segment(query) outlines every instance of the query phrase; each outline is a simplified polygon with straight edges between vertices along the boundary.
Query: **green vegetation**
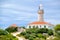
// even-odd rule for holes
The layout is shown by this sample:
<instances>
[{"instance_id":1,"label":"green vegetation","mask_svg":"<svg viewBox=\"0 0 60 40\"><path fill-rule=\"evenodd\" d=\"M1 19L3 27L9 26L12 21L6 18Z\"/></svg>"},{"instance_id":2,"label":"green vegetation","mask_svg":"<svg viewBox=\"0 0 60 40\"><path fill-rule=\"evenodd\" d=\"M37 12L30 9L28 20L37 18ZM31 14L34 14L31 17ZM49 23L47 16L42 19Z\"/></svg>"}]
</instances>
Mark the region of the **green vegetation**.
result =
<instances>
[{"instance_id":1,"label":"green vegetation","mask_svg":"<svg viewBox=\"0 0 60 40\"><path fill-rule=\"evenodd\" d=\"M33 40L45 40L46 39L46 35L46 34L50 34L48 35L47 36L52 35L53 35L53 31L51 29L43 28L38 29L40 28L32 28L34 29L29 28L31 29L26 29L26 31L21 33L22 34L17 35L20 36L22 36L26 38L26 39ZM44 33L45 33L45 34L44 35Z\"/></svg>"},{"instance_id":2,"label":"green vegetation","mask_svg":"<svg viewBox=\"0 0 60 40\"><path fill-rule=\"evenodd\" d=\"M56 30L54 31L60 31L60 24L57 24L54 29Z\"/></svg>"},{"instance_id":3,"label":"green vegetation","mask_svg":"<svg viewBox=\"0 0 60 40\"><path fill-rule=\"evenodd\" d=\"M60 40L60 38L58 37L57 37L52 40Z\"/></svg>"},{"instance_id":4,"label":"green vegetation","mask_svg":"<svg viewBox=\"0 0 60 40\"><path fill-rule=\"evenodd\" d=\"M57 33L60 37L60 24L56 25L54 29L55 29L56 35Z\"/></svg>"},{"instance_id":5,"label":"green vegetation","mask_svg":"<svg viewBox=\"0 0 60 40\"><path fill-rule=\"evenodd\" d=\"M49 40L60 40L60 24L59 24L54 27L54 30L51 29L47 29L47 28L30 28L30 29L26 29L26 31L22 32L16 36L21 36L21 37L24 37L25 39L29 39L29 40L46 40L46 38L50 37L50 39ZM9 33L12 33L12 32L17 32L17 27L9 27L4 30L0 29L0 40L19 40L17 38ZM53 37L50 37L51 35L53 35ZM21 27L25 29L25 27ZM53 34L55 34L54 36ZM54 37L54 38L53 38Z\"/></svg>"},{"instance_id":6,"label":"green vegetation","mask_svg":"<svg viewBox=\"0 0 60 40\"><path fill-rule=\"evenodd\" d=\"M0 35L4 35L8 34L8 32L4 30L0 29Z\"/></svg>"},{"instance_id":7,"label":"green vegetation","mask_svg":"<svg viewBox=\"0 0 60 40\"><path fill-rule=\"evenodd\" d=\"M6 34L8 35L0 35L0 40L18 40L18 39L10 34Z\"/></svg>"},{"instance_id":8,"label":"green vegetation","mask_svg":"<svg viewBox=\"0 0 60 40\"><path fill-rule=\"evenodd\" d=\"M48 35L53 35L53 30L49 29L48 31Z\"/></svg>"},{"instance_id":9,"label":"green vegetation","mask_svg":"<svg viewBox=\"0 0 60 40\"><path fill-rule=\"evenodd\" d=\"M55 37L57 37L53 40L60 40L60 24L58 24L54 27L55 31Z\"/></svg>"},{"instance_id":10,"label":"green vegetation","mask_svg":"<svg viewBox=\"0 0 60 40\"><path fill-rule=\"evenodd\" d=\"M17 31L17 27L9 27L4 30L8 31L9 33L16 32Z\"/></svg>"},{"instance_id":11,"label":"green vegetation","mask_svg":"<svg viewBox=\"0 0 60 40\"><path fill-rule=\"evenodd\" d=\"M60 24L58 24L54 27L54 31L52 32L54 32L54 36L49 39L50 40L60 40ZM54 37L54 38L53 39L53 37Z\"/></svg>"},{"instance_id":12,"label":"green vegetation","mask_svg":"<svg viewBox=\"0 0 60 40\"><path fill-rule=\"evenodd\" d=\"M0 30L0 40L18 40L18 39L6 31L1 29Z\"/></svg>"}]
</instances>

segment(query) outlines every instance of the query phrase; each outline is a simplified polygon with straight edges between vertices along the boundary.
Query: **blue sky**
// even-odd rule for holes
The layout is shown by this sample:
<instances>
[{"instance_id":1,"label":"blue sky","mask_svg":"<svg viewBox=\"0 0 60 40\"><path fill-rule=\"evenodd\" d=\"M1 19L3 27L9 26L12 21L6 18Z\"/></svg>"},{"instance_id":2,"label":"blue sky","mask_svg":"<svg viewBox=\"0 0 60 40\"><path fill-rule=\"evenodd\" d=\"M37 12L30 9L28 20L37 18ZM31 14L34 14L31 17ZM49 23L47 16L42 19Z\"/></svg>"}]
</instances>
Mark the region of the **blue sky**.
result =
<instances>
[{"instance_id":1,"label":"blue sky","mask_svg":"<svg viewBox=\"0 0 60 40\"><path fill-rule=\"evenodd\" d=\"M44 20L47 22L51 23L55 25L55 24L59 24L60 22L60 0L0 0L0 28L6 28L12 24L17 24L19 26L25 26L29 23L32 22L37 21L38 13L37 15L38 9L38 8L41 2L43 4L44 12Z\"/></svg>"}]
</instances>

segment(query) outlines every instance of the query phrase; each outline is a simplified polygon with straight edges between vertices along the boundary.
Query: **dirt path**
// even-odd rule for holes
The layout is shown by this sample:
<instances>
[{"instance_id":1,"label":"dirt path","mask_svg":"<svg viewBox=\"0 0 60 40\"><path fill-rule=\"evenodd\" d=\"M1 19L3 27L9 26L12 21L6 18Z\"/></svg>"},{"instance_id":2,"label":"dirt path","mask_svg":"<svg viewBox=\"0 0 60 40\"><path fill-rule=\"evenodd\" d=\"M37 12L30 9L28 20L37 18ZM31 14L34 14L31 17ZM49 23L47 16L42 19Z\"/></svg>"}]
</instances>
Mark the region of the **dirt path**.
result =
<instances>
[{"instance_id":1,"label":"dirt path","mask_svg":"<svg viewBox=\"0 0 60 40\"><path fill-rule=\"evenodd\" d=\"M17 37L18 39L19 40L26 40L24 38L16 36L16 35L22 33L20 32L14 32L16 33L11 33L12 35Z\"/></svg>"}]
</instances>

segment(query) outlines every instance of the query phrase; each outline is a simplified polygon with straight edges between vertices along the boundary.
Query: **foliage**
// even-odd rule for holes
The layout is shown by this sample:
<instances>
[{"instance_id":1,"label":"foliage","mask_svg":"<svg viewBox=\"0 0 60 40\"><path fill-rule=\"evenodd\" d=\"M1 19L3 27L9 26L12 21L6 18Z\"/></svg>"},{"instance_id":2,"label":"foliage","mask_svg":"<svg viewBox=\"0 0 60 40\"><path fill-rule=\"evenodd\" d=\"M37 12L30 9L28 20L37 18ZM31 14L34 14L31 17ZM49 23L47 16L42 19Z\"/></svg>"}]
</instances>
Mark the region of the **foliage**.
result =
<instances>
[{"instance_id":1,"label":"foliage","mask_svg":"<svg viewBox=\"0 0 60 40\"><path fill-rule=\"evenodd\" d=\"M58 37L56 37L52 40L60 40L60 38Z\"/></svg>"},{"instance_id":2,"label":"foliage","mask_svg":"<svg viewBox=\"0 0 60 40\"><path fill-rule=\"evenodd\" d=\"M49 29L48 32L49 35L53 35L53 30Z\"/></svg>"},{"instance_id":3,"label":"foliage","mask_svg":"<svg viewBox=\"0 0 60 40\"><path fill-rule=\"evenodd\" d=\"M58 24L54 27L55 31L55 35L57 36L60 36L60 24Z\"/></svg>"},{"instance_id":4,"label":"foliage","mask_svg":"<svg viewBox=\"0 0 60 40\"><path fill-rule=\"evenodd\" d=\"M60 24L57 24L54 29L56 30L54 31L59 31L60 29Z\"/></svg>"},{"instance_id":5,"label":"foliage","mask_svg":"<svg viewBox=\"0 0 60 40\"><path fill-rule=\"evenodd\" d=\"M2 29L0 29L0 40L18 40L18 39L6 31Z\"/></svg>"},{"instance_id":6,"label":"foliage","mask_svg":"<svg viewBox=\"0 0 60 40\"><path fill-rule=\"evenodd\" d=\"M27 32L23 32L19 34L24 35L27 34L25 33Z\"/></svg>"},{"instance_id":7,"label":"foliage","mask_svg":"<svg viewBox=\"0 0 60 40\"><path fill-rule=\"evenodd\" d=\"M50 35L53 35L53 31L46 28L39 28L41 29L37 28L30 29L32 28L28 29L26 29L26 31L21 33L20 36L24 36L26 39L33 40L45 40L46 36L43 35L43 33L46 33Z\"/></svg>"},{"instance_id":8,"label":"foliage","mask_svg":"<svg viewBox=\"0 0 60 40\"><path fill-rule=\"evenodd\" d=\"M41 38L45 37L41 34L37 34L37 37Z\"/></svg>"},{"instance_id":9,"label":"foliage","mask_svg":"<svg viewBox=\"0 0 60 40\"><path fill-rule=\"evenodd\" d=\"M0 36L0 40L18 40L16 37L11 35L12 34L8 34L6 35L2 35Z\"/></svg>"},{"instance_id":10,"label":"foliage","mask_svg":"<svg viewBox=\"0 0 60 40\"><path fill-rule=\"evenodd\" d=\"M38 31L37 29L38 33L47 33L48 31L48 29L46 28L40 28Z\"/></svg>"},{"instance_id":11,"label":"foliage","mask_svg":"<svg viewBox=\"0 0 60 40\"><path fill-rule=\"evenodd\" d=\"M16 32L17 31L17 27L9 27L4 30L8 31L9 33Z\"/></svg>"},{"instance_id":12,"label":"foliage","mask_svg":"<svg viewBox=\"0 0 60 40\"><path fill-rule=\"evenodd\" d=\"M7 31L0 29L0 35L7 35L9 33Z\"/></svg>"}]
</instances>

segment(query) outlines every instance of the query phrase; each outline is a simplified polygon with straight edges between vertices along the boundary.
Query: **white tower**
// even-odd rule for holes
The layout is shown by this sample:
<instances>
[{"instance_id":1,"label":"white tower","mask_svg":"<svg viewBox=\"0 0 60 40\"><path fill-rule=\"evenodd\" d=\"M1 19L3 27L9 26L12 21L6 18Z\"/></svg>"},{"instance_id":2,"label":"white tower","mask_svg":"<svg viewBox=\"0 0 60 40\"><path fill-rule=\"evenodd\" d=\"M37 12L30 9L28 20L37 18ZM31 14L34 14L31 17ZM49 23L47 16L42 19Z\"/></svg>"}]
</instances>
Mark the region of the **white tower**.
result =
<instances>
[{"instance_id":1,"label":"white tower","mask_svg":"<svg viewBox=\"0 0 60 40\"><path fill-rule=\"evenodd\" d=\"M43 6L44 5L40 4L38 12L38 21L40 22L44 22L43 14L44 14Z\"/></svg>"}]
</instances>

